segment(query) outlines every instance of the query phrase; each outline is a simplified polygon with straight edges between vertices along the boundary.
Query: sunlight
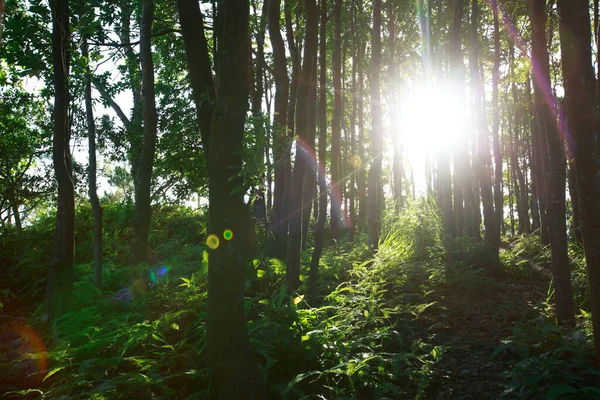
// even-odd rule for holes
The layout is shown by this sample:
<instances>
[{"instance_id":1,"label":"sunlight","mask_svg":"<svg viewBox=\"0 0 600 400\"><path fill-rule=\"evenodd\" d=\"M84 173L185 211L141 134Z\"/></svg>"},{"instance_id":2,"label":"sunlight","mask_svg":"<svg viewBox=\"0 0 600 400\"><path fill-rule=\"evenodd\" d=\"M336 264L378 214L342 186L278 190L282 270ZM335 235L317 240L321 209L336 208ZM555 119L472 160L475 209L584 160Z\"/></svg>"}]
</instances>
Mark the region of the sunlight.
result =
<instances>
[{"instance_id":1,"label":"sunlight","mask_svg":"<svg viewBox=\"0 0 600 400\"><path fill-rule=\"evenodd\" d=\"M438 152L449 151L458 139L465 134L468 118L468 112L461 97L447 88L432 88L420 86L402 98L399 126L395 134L399 136L400 142L409 154L413 152L434 154Z\"/></svg>"},{"instance_id":2,"label":"sunlight","mask_svg":"<svg viewBox=\"0 0 600 400\"><path fill-rule=\"evenodd\" d=\"M414 171L415 184L418 195L424 195L426 190L425 167L426 158L442 152L450 152L456 142L466 134L470 117L469 111L463 98L447 86L440 86L434 87L423 85L418 85L403 92L399 107L400 112L391 130L395 142L401 145L406 158Z\"/></svg>"}]
</instances>

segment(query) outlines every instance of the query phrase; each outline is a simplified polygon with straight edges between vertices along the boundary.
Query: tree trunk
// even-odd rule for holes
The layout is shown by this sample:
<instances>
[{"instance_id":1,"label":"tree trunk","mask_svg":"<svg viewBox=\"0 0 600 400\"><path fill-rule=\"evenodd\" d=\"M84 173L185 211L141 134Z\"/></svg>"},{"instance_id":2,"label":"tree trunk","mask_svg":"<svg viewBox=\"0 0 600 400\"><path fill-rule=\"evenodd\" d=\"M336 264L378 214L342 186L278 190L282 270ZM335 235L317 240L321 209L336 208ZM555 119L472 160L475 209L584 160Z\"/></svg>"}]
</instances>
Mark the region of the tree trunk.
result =
<instances>
[{"instance_id":1,"label":"tree trunk","mask_svg":"<svg viewBox=\"0 0 600 400\"><path fill-rule=\"evenodd\" d=\"M208 303L206 323L207 333L207 350L212 372L212 399L265 399L266 395L263 381L251 351L244 310L244 269L250 261L247 232L253 227L247 227L246 209L243 191L235 190L243 185L240 167L242 163L242 149L245 117L248 106L248 76L249 58L248 49L249 5L248 0L221 0L218 14L223 21L219 28L218 79L217 95L212 125L208 163L209 191L209 220L208 231L218 245L209 252ZM226 240L223 233L228 229L233 232L233 239Z\"/></svg>"},{"instance_id":2,"label":"tree trunk","mask_svg":"<svg viewBox=\"0 0 600 400\"><path fill-rule=\"evenodd\" d=\"M267 19L267 1L263 1L261 13L260 17L254 16L259 20L258 29L256 35L256 57L253 70L254 74L253 84L254 88L251 101L251 109L253 120L254 133L258 147L256 151L263 155L265 146L263 146L265 134L264 123L264 117L262 111L262 103L264 95L263 79L265 59L264 54L265 34ZM264 183L267 177L263 175L262 184L257 187L252 189L254 197L253 208L253 214L257 221L266 221L266 203ZM250 52L252 52L252 45L250 44Z\"/></svg>"},{"instance_id":3,"label":"tree trunk","mask_svg":"<svg viewBox=\"0 0 600 400\"><path fill-rule=\"evenodd\" d=\"M212 115L214 110L213 106L215 98L215 91L207 42L204 30L204 24L202 12L200 10L198 1L194 0L177 0L177 4L190 80L192 88L192 92L196 108L197 118L197 122L199 126L205 157L207 160L208 154Z\"/></svg>"},{"instance_id":4,"label":"tree trunk","mask_svg":"<svg viewBox=\"0 0 600 400\"><path fill-rule=\"evenodd\" d=\"M392 123L391 128L393 151L393 163L392 167L393 183L393 190L396 210L399 210L403 201L402 189L403 173L402 149L400 139L400 130L398 103L400 85L396 81L399 77L397 71L396 48L396 19L394 10L395 4L389 1L388 31L389 29L388 47L389 54L388 69L389 67L388 83L390 90L390 97L391 101L390 108L390 114Z\"/></svg>"},{"instance_id":5,"label":"tree trunk","mask_svg":"<svg viewBox=\"0 0 600 400\"><path fill-rule=\"evenodd\" d=\"M341 74L342 64L341 21L341 16L342 0L334 0L334 31L333 70L334 103L332 125L331 155L331 234L333 239L338 239L341 235L341 201L342 199L340 187L341 174L340 170L341 166L341 134L342 112L342 78Z\"/></svg>"},{"instance_id":6,"label":"tree trunk","mask_svg":"<svg viewBox=\"0 0 600 400\"><path fill-rule=\"evenodd\" d=\"M500 146L499 129L500 125L499 108L500 53L501 49L500 44L500 34L499 19L498 0L491 0L493 15L494 32L493 36L494 42L494 62L492 75L492 111L493 119L492 123L493 145L494 160L495 164L494 173L494 203L496 219L495 228L493 232L493 238L490 238L492 246L499 246L501 238L501 228L503 224L504 214L503 215L504 201L502 180L503 174L503 168L502 155Z\"/></svg>"},{"instance_id":7,"label":"tree trunk","mask_svg":"<svg viewBox=\"0 0 600 400\"><path fill-rule=\"evenodd\" d=\"M357 162L356 147L356 125L357 103L356 81L357 67L357 49L356 18L356 7L355 0L352 0L351 11L351 28L352 46L351 50L352 54L352 75L351 79L352 107L350 118L350 147L349 166L350 174L349 183L350 187L348 200L349 200L349 231L348 242L354 242L356 229L355 190L356 173L361 163Z\"/></svg>"},{"instance_id":8,"label":"tree trunk","mask_svg":"<svg viewBox=\"0 0 600 400\"><path fill-rule=\"evenodd\" d=\"M357 144L358 148L358 158L357 165L360 167L357 175L357 186L359 199L358 228L360 232L364 231L366 222L367 210L366 171L365 141L364 128L364 84L363 80L364 76L362 64L365 47L359 40L358 45L358 57L357 62L358 84L358 140ZM362 1L358 0L359 1L357 9L360 10L362 6Z\"/></svg>"},{"instance_id":9,"label":"tree trunk","mask_svg":"<svg viewBox=\"0 0 600 400\"><path fill-rule=\"evenodd\" d=\"M306 16L306 30L304 56L298 89L297 108L296 119L298 139L296 143L296 152L290 199L290 213L289 232L286 270L288 291L292 292L299 287L302 223L302 193L307 164L309 157L306 148L306 143L308 134L310 89L313 73L314 60L317 54L318 40L318 20L316 0L304 0Z\"/></svg>"},{"instance_id":10,"label":"tree trunk","mask_svg":"<svg viewBox=\"0 0 600 400\"><path fill-rule=\"evenodd\" d=\"M318 165L319 203L319 211L317 225L315 232L315 243L312 255L309 276L309 289L314 292L317 285L318 277L318 269L324 243L325 229L327 214L327 194L326 171L327 135L327 101L326 97L327 71L327 0L320 0L321 11L319 53L319 101L318 112L319 134Z\"/></svg>"},{"instance_id":11,"label":"tree trunk","mask_svg":"<svg viewBox=\"0 0 600 400\"><path fill-rule=\"evenodd\" d=\"M596 363L600 366L600 212L600 184L598 176L599 165L598 128L595 92L593 88L594 74L591 57L589 10L587 1L579 0L559 1L561 50L567 117L567 122L574 141L581 228L585 251L590 288L592 319Z\"/></svg>"},{"instance_id":12,"label":"tree trunk","mask_svg":"<svg viewBox=\"0 0 600 400\"><path fill-rule=\"evenodd\" d=\"M494 201L492 192L491 161L491 157L489 145L489 133L486 118L485 95L483 84L484 79L480 78L479 53L478 28L479 24L479 5L477 0L472 0L471 6L472 8L470 41L472 59L471 63L476 69L476 76L472 74L474 87L472 89L474 92L474 103L476 115L476 127L477 133L476 137L477 151L476 163L474 165L481 194L481 199L483 207L483 219L485 230L485 238L486 242L497 250L499 247L499 241L495 241L497 236L496 231L496 214L494 210ZM476 224L477 232L472 225L471 237L479 238L479 224ZM469 212L479 214L479 206Z\"/></svg>"},{"instance_id":13,"label":"tree trunk","mask_svg":"<svg viewBox=\"0 0 600 400\"><path fill-rule=\"evenodd\" d=\"M102 288L102 268L102 256L103 240L102 233L103 229L102 220L103 210L100 204L97 193L97 180L96 173L97 169L96 152L96 131L93 110L91 84L91 72L88 67L86 71L85 88L85 98L86 118L88 134L88 152L89 158L88 173L89 193L94 221L94 283L98 288ZM83 37L82 56L87 59L88 57L88 47L87 38Z\"/></svg>"},{"instance_id":14,"label":"tree trunk","mask_svg":"<svg viewBox=\"0 0 600 400\"><path fill-rule=\"evenodd\" d=\"M268 0L268 25L271 44L273 48L274 70L275 87L273 144L275 179L273 210L271 221L271 230L274 236L273 254L281 258L285 257L286 248L281 243L287 235L287 212L285 212L287 204L284 199L285 188L290 186L289 171L290 165L288 145L287 121L289 86L287 71L287 64L284 41L281 35L280 19L281 0Z\"/></svg>"},{"instance_id":15,"label":"tree trunk","mask_svg":"<svg viewBox=\"0 0 600 400\"><path fill-rule=\"evenodd\" d=\"M142 102L144 123L143 127L144 135L136 179L138 183L135 189L135 213L133 255L136 263L147 262L149 258L148 238L149 234L151 217L151 183L157 136L158 119L155 101L154 68L151 45L152 25L154 17L154 2L150 0L142 0L142 15L140 29L140 59L142 74Z\"/></svg>"},{"instance_id":16,"label":"tree trunk","mask_svg":"<svg viewBox=\"0 0 600 400\"><path fill-rule=\"evenodd\" d=\"M55 231L55 247L52 262L50 267L45 302L47 320L52 322L70 310L73 291L73 273L75 249L75 207L74 188L72 172L72 161L69 145L68 110L69 36L68 0L58 0L53 3L52 11L53 17L52 47L55 99L54 104L53 161L55 173L58 184L58 202L57 223Z\"/></svg>"},{"instance_id":17,"label":"tree trunk","mask_svg":"<svg viewBox=\"0 0 600 400\"><path fill-rule=\"evenodd\" d=\"M545 171L546 177L548 221L551 244L556 307L558 320L561 324L570 324L574 321L575 315L570 276L570 271L567 246L565 198L565 182L566 176L564 146L556 125L556 120L553 116L544 96L551 91L549 76L549 59L546 44L546 0L530 0L530 9L532 25L532 57L538 65L534 79L536 115L540 133L545 136L548 151L546 156L548 160L549 169Z\"/></svg>"},{"instance_id":18,"label":"tree trunk","mask_svg":"<svg viewBox=\"0 0 600 400\"><path fill-rule=\"evenodd\" d=\"M128 138L130 145L128 156L131 167L131 171L134 187L134 193L140 190L137 187L140 182L137 178L138 169L142 150L143 134L142 122L143 118L142 103L142 93L140 71L140 58L136 55L132 45L131 32L131 18L134 8L132 4L126 3L120 4L121 12L121 25L120 40L123 45L123 49L125 54L125 63L132 93L133 107L129 125L127 131Z\"/></svg>"},{"instance_id":19,"label":"tree trunk","mask_svg":"<svg viewBox=\"0 0 600 400\"><path fill-rule=\"evenodd\" d=\"M315 44L315 48L313 60L312 73L309 84L309 93L307 103L307 135L305 143L306 147L310 150L307 156L307 166L304 180L302 196L303 205L302 218L302 251L307 248L311 211L315 194L316 184L316 171L317 161L314 155L316 134L317 90L317 44ZM316 206L314 213L316 216Z\"/></svg>"},{"instance_id":20,"label":"tree trunk","mask_svg":"<svg viewBox=\"0 0 600 400\"><path fill-rule=\"evenodd\" d=\"M381 204L384 198L380 198L383 145L382 116L380 86L381 60L381 0L374 0L373 7L372 53L371 62L371 103L372 125L371 137L372 147L372 162L368 178L368 219L369 245L373 250L377 250L379 237L381 212Z\"/></svg>"}]
</instances>

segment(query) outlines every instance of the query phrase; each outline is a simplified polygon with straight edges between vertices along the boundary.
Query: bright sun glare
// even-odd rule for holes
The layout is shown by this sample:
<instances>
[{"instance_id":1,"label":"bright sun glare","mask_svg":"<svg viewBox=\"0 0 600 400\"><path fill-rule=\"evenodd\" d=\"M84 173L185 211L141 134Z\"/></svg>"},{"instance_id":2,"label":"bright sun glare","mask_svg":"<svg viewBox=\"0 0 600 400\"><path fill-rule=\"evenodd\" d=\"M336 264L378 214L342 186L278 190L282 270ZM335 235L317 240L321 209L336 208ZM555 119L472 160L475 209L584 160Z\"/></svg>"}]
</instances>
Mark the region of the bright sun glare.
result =
<instances>
[{"instance_id":1,"label":"bright sun glare","mask_svg":"<svg viewBox=\"0 0 600 400\"><path fill-rule=\"evenodd\" d=\"M406 152L429 152L433 155L437 152L448 151L459 138L465 134L468 117L464 101L455 93L446 88L429 88L421 86L416 88L412 93L404 97L401 105L399 130L396 134L400 135L400 141L403 145Z\"/></svg>"},{"instance_id":2,"label":"bright sun glare","mask_svg":"<svg viewBox=\"0 0 600 400\"><path fill-rule=\"evenodd\" d=\"M441 152L450 152L455 143L466 134L470 117L465 99L449 87L441 86L434 87L422 85L418 85L409 91L404 92L399 106L400 110L399 119L393 133L398 141L402 145L404 153L414 170L416 184L421 192L425 186L425 160L428 155L433 156Z\"/></svg>"}]
</instances>

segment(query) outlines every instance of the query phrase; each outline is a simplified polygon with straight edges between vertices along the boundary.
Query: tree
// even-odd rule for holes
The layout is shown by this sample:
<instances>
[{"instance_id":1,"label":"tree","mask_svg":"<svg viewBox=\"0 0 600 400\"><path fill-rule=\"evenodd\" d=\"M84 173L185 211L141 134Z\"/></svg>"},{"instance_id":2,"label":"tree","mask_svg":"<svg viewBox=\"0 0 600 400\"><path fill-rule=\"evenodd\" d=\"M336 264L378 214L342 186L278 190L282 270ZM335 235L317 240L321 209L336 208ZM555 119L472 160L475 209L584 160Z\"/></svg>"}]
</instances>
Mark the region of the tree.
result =
<instances>
[{"instance_id":1,"label":"tree","mask_svg":"<svg viewBox=\"0 0 600 400\"><path fill-rule=\"evenodd\" d=\"M599 153L598 144L597 100L594 90L594 71L591 61L590 25L588 1L578 0L567 1L558 0L560 19L560 36L568 131L572 136L574 143L574 157L579 195L578 199L580 211L580 220L585 252L590 287L592 318L596 359L596 363L600 365L600 212L600 184L598 180L598 157Z\"/></svg>"},{"instance_id":2,"label":"tree","mask_svg":"<svg viewBox=\"0 0 600 400\"><path fill-rule=\"evenodd\" d=\"M372 249L376 250L378 246L381 212L381 205L384 199L380 198L381 186L381 176L383 152L383 133L381 103L380 83L381 65L381 0L374 0L373 11L372 47L371 68L371 103L372 125L371 135L372 149L372 163L369 171L368 184L368 208L369 244Z\"/></svg>"},{"instance_id":3,"label":"tree","mask_svg":"<svg viewBox=\"0 0 600 400\"><path fill-rule=\"evenodd\" d=\"M154 19L154 2L150 0L142 0L142 14L140 28L140 60L142 76L143 132L143 139L137 172L135 176L135 212L133 253L135 262L146 262L149 256L148 239L151 216L151 185L157 137L158 121L155 98L154 69L151 44L152 28L152 23Z\"/></svg>"},{"instance_id":4,"label":"tree","mask_svg":"<svg viewBox=\"0 0 600 400\"><path fill-rule=\"evenodd\" d=\"M213 369L213 398L220 399L246 398L257 399L266 397L263 382L251 352L244 310L244 270L250 259L247 230L245 226L247 212L244 202L242 160L245 115L248 108L249 28L249 0L222 0L219 6L219 24L217 30L219 46L217 56L218 73L217 94L211 130L208 162L209 190L209 220L208 224L209 240L214 240L217 244L209 253L207 332L207 348L210 364ZM233 233L233 237L224 234L228 229Z\"/></svg>"},{"instance_id":5,"label":"tree","mask_svg":"<svg viewBox=\"0 0 600 400\"><path fill-rule=\"evenodd\" d=\"M271 219L271 230L274 236L274 245L273 254L283 257L285 253L280 246L283 237L287 228L287 214L283 212L285 207L284 198L285 189L290 183L290 179L286 180L290 169L288 145L287 122L289 83L287 72L287 63L285 51L285 44L282 37L280 28L281 0L269 0L267 17L270 39L273 49L275 87L273 149L274 165L274 194L273 209Z\"/></svg>"},{"instance_id":6,"label":"tree","mask_svg":"<svg viewBox=\"0 0 600 400\"><path fill-rule=\"evenodd\" d=\"M96 129L93 110L92 97L91 71L90 71L88 62L85 79L85 98L86 118L88 134L88 156L89 160L88 169L89 194L94 220L94 281L96 286L102 288L102 251L103 247L102 236L103 229L102 224L102 220L103 210L100 204L97 192L97 176L96 145ZM89 54L87 38L84 36L82 46L82 57L89 60Z\"/></svg>"},{"instance_id":7,"label":"tree","mask_svg":"<svg viewBox=\"0 0 600 400\"><path fill-rule=\"evenodd\" d=\"M57 222L55 231L54 248L46 292L45 305L46 310L45 318L52 322L70 310L73 291L73 272L75 252L75 197L72 170L72 161L69 144L68 108L69 96L68 84L69 66L69 19L68 14L69 0L58 0L52 4L53 25L52 38L52 61L54 76L54 116L53 161L58 187L58 203Z\"/></svg>"},{"instance_id":8,"label":"tree","mask_svg":"<svg viewBox=\"0 0 600 400\"><path fill-rule=\"evenodd\" d=\"M313 289L317 286L319 262L322 254L324 241L326 220L327 216L327 186L325 174L327 145L327 101L326 97L327 71L327 0L320 0L320 10L321 14L319 40L319 94L318 117L319 132L318 165L319 203L319 211L317 225L315 232L315 242L312 254L310 267L309 286Z\"/></svg>"},{"instance_id":9,"label":"tree","mask_svg":"<svg viewBox=\"0 0 600 400\"><path fill-rule=\"evenodd\" d=\"M342 0L335 0L334 9L334 47L332 63L333 75L334 103L332 126L331 151L331 193L332 199L339 199L340 201L331 201L331 234L332 238L337 240L341 235L341 192L340 188L341 178L341 140L342 118L342 53L341 30L341 18Z\"/></svg>"},{"instance_id":10,"label":"tree","mask_svg":"<svg viewBox=\"0 0 600 400\"><path fill-rule=\"evenodd\" d=\"M552 268L554 281L557 316L560 323L572 323L575 315L570 276L570 272L567 248L565 199L565 182L566 176L564 146L558 131L556 118L552 114L545 97L547 93L551 93L549 74L549 59L546 44L546 0L530 0L530 11L533 37L532 46L532 63L534 67L535 114L540 134L545 142L547 150L545 163L549 168L545 170L545 177L548 220L552 254Z\"/></svg>"},{"instance_id":11,"label":"tree","mask_svg":"<svg viewBox=\"0 0 600 400\"><path fill-rule=\"evenodd\" d=\"M315 128L309 126L310 121L314 123L314 118L309 117L310 107L309 103L311 96L311 83L313 79L313 71L317 54L318 40L318 14L315 0L305 0L304 5L306 16L306 29L304 54L298 88L298 95L296 107L296 130L297 134L295 162L292 179L290 202L289 231L286 272L287 278L288 292L297 289L300 284L300 262L302 227L303 198L302 193L309 156L307 151L308 131Z\"/></svg>"}]
</instances>

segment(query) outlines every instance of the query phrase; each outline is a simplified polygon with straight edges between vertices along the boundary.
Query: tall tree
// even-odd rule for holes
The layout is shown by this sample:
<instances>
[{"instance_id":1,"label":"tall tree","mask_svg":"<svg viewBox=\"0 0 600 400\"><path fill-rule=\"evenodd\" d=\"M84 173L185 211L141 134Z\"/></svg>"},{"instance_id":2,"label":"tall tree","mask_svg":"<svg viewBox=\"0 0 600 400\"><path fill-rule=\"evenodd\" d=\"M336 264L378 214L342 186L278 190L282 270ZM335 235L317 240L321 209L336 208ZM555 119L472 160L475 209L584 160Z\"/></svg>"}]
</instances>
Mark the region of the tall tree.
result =
<instances>
[{"instance_id":1,"label":"tall tree","mask_svg":"<svg viewBox=\"0 0 600 400\"><path fill-rule=\"evenodd\" d=\"M485 95L485 91L483 87L479 63L479 41L478 37L479 17L479 4L478 0L472 0L471 5L471 30L470 34L471 54L471 58L470 62L475 71L471 71L474 112L476 116L476 128L477 134L476 141L477 147L476 159L474 163L474 170L479 184L483 209L485 233L485 241L496 248L498 248L499 243L495 241L496 236L495 232L496 228L496 216L494 208L494 201L492 192L491 159L489 144L489 135L488 126L486 118ZM472 232L472 236L479 237L478 232ZM470 212L479 214L479 208ZM476 227L478 231L479 226L477 223Z\"/></svg>"},{"instance_id":2,"label":"tall tree","mask_svg":"<svg viewBox=\"0 0 600 400\"><path fill-rule=\"evenodd\" d=\"M530 0L530 9L532 28L532 63L534 67L534 83L536 118L540 135L546 143L547 151L545 155L549 168L545 170L545 178L547 199L546 203L552 255L552 266L554 281L556 306L559 323L569 323L573 321L575 316L570 275L570 271L567 247L565 197L565 181L566 177L564 145L557 128L557 122L551 111L546 99L551 92L549 69L549 58L546 43L546 0Z\"/></svg>"},{"instance_id":3,"label":"tall tree","mask_svg":"<svg viewBox=\"0 0 600 400\"><path fill-rule=\"evenodd\" d=\"M204 25L203 16L197 0L177 0L177 5L189 74L194 102L196 107L197 119L202 140L203 147L206 159L208 157L209 141L211 129L211 120L214 109L213 105L215 100L215 91L207 42L204 30Z\"/></svg>"},{"instance_id":4,"label":"tall tree","mask_svg":"<svg viewBox=\"0 0 600 400\"><path fill-rule=\"evenodd\" d=\"M289 90L289 83L287 71L287 63L285 51L285 45L281 33L280 21L281 7L281 0L268 0L268 26L270 39L273 50L274 74L275 86L274 115L273 149L274 163L274 193L273 210L271 218L271 230L274 236L274 245L273 254L283 258L287 249L282 246L283 239L287 231L287 212L285 212L284 197L285 187L292 183L289 179L290 171L290 162L288 146L287 117Z\"/></svg>"},{"instance_id":5,"label":"tall tree","mask_svg":"<svg viewBox=\"0 0 600 400\"><path fill-rule=\"evenodd\" d=\"M102 258L103 240L102 236L103 228L102 222L103 210L100 204L97 192L97 171L96 148L96 129L93 110L91 83L91 72L88 65L86 68L85 87L84 94L85 98L86 118L88 134L88 157L89 161L88 168L88 180L89 186L88 190L93 214L94 222L94 282L97 287L102 288ZM89 54L87 37L84 37L82 44L82 56L89 61Z\"/></svg>"},{"instance_id":6,"label":"tall tree","mask_svg":"<svg viewBox=\"0 0 600 400\"><path fill-rule=\"evenodd\" d=\"M54 248L46 293L45 304L47 320L52 322L70 310L73 291L73 273L75 250L75 197L72 170L72 159L69 146L68 102L69 92L68 84L69 66L70 57L68 52L70 33L69 29L68 0L58 0L51 3L52 9L52 62L54 77L54 99L53 160L54 167L58 188L58 202L57 223L55 231Z\"/></svg>"},{"instance_id":7,"label":"tall tree","mask_svg":"<svg viewBox=\"0 0 600 400\"><path fill-rule=\"evenodd\" d=\"M327 78L327 0L320 0L320 11L321 15L319 31L319 94L318 117L319 132L318 151L318 173L319 195L319 211L317 225L315 232L315 242L311 259L309 278L309 285L311 290L315 288L318 280L318 268L323 249L327 211L327 193L326 172L327 134L327 87L326 89Z\"/></svg>"},{"instance_id":8,"label":"tall tree","mask_svg":"<svg viewBox=\"0 0 600 400\"><path fill-rule=\"evenodd\" d=\"M341 234L341 228L340 224L341 218L341 170L341 140L342 118L342 52L341 29L341 18L342 0L334 0L334 45L332 65L333 73L334 103L332 126L331 151L331 234L334 239L338 239Z\"/></svg>"},{"instance_id":9,"label":"tall tree","mask_svg":"<svg viewBox=\"0 0 600 400\"><path fill-rule=\"evenodd\" d=\"M494 61L492 73L492 125L494 164L494 190L495 226L493 233L493 238L490 238L490 243L495 246L500 246L501 229L504 217L503 211L504 205L504 199L502 183L503 169L502 155L500 145L500 133L499 93L500 71L500 54L501 50L500 43L500 37L499 14L498 0L491 0L491 4L493 15L493 21L494 31L493 35L494 47Z\"/></svg>"},{"instance_id":10,"label":"tall tree","mask_svg":"<svg viewBox=\"0 0 600 400\"><path fill-rule=\"evenodd\" d=\"M371 135L372 149L372 162L368 178L368 210L369 244L372 249L377 249L378 245L381 213L381 207L383 200L380 196L383 149L383 134L381 100L380 85L381 63L381 0L374 0L373 9L372 47L371 64L371 103L372 125Z\"/></svg>"},{"instance_id":11,"label":"tall tree","mask_svg":"<svg viewBox=\"0 0 600 400\"><path fill-rule=\"evenodd\" d=\"M585 252L590 287L592 318L596 359L596 363L600 365L600 212L600 184L598 176L599 165L598 160L599 153L598 144L597 100L594 88L594 71L591 61L590 24L588 2L583 0L559 0L561 50L567 119L570 134L574 142L574 151L577 182L579 193L580 220Z\"/></svg>"},{"instance_id":12,"label":"tall tree","mask_svg":"<svg viewBox=\"0 0 600 400\"><path fill-rule=\"evenodd\" d=\"M303 201L302 190L309 157L307 150L308 132L313 129L309 127L310 121L314 122L314 118L309 118L310 106L311 83L313 79L313 70L317 53L318 41L318 14L315 0L304 0L306 28L304 54L299 82L296 109L296 129L297 135L295 161L292 179L290 202L290 209L287 260L287 282L289 291L295 290L300 284L300 267Z\"/></svg>"},{"instance_id":13,"label":"tall tree","mask_svg":"<svg viewBox=\"0 0 600 400\"><path fill-rule=\"evenodd\" d=\"M209 216L208 231L217 244L209 253L207 324L207 350L213 378L212 397L218 399L232 399L236 398L261 399L266 397L263 381L251 352L244 310L244 270L250 259L245 216L248 212L244 203L243 183L242 168L243 163L242 156L245 116L248 108L249 28L249 0L222 0L219 7L220 24L217 29L219 51L216 55L219 75L216 101L211 130L208 163L209 189ZM233 231L233 237L224 234L227 229Z\"/></svg>"},{"instance_id":14,"label":"tall tree","mask_svg":"<svg viewBox=\"0 0 600 400\"><path fill-rule=\"evenodd\" d=\"M148 261L149 255L148 240L151 217L151 185L157 137L158 117L156 109L154 74L154 62L152 56L152 47L151 43L152 31L152 25L154 18L154 0L142 0L142 12L140 30L140 60L142 76L143 139L138 168L135 178L137 182L135 189L135 212L133 253L135 262L143 262Z\"/></svg>"}]
</instances>

